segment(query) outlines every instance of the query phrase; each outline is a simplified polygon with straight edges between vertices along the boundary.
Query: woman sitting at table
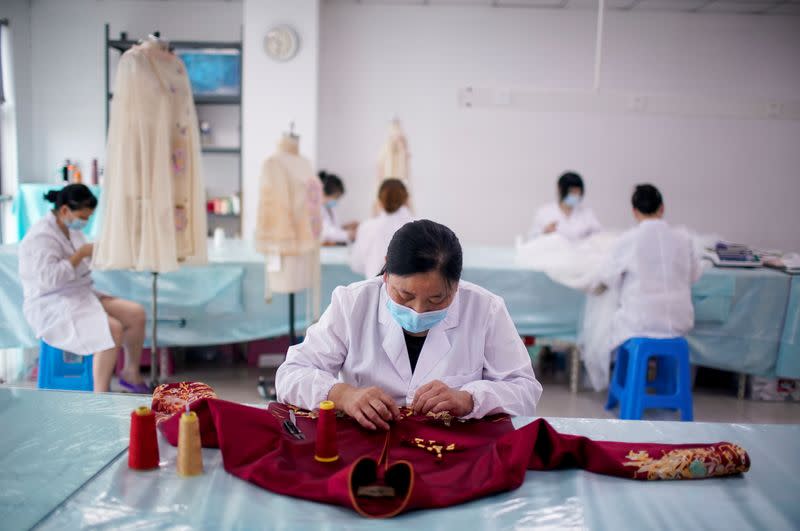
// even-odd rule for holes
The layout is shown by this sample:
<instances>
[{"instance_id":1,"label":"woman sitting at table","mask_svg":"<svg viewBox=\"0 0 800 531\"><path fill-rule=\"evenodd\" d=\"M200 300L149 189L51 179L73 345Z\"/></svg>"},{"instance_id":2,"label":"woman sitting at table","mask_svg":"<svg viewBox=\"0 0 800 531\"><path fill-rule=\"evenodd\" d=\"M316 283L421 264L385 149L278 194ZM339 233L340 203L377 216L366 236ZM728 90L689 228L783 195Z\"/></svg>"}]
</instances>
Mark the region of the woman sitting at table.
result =
<instances>
[{"instance_id":1,"label":"woman sitting at table","mask_svg":"<svg viewBox=\"0 0 800 531\"><path fill-rule=\"evenodd\" d=\"M534 414L542 389L534 374L529 356L502 299L480 287L460 279L462 271L462 250L456 235L448 228L426 219L406 224L396 232L389 245L382 276L334 289L331 303L319 321L309 329L303 343L289 348L286 361L277 371L276 382L278 400L312 410L323 400L333 400L338 408L369 429L388 429L388 423L401 415L398 406L408 406L422 414L446 412L461 418L478 418L497 413L529 416Z\"/></svg>"},{"instance_id":2,"label":"woman sitting at table","mask_svg":"<svg viewBox=\"0 0 800 531\"><path fill-rule=\"evenodd\" d=\"M543 206L536 212L533 224L529 232L529 240L548 234L558 234L572 241L577 241L588 237L595 233L599 232L602 228L590 207L584 204L585 187L581 176L573 172L567 172L560 176L557 186L558 201Z\"/></svg>"},{"instance_id":3,"label":"woman sitting at table","mask_svg":"<svg viewBox=\"0 0 800 531\"><path fill-rule=\"evenodd\" d=\"M337 209L337 204L345 192L344 182L336 175L321 170L318 174L323 186L324 202L321 213L322 219L322 233L321 238L323 245L330 246L341 245L345 245L354 239L358 224L357 222L352 222L342 225L340 224Z\"/></svg>"},{"instance_id":4,"label":"woman sitting at table","mask_svg":"<svg viewBox=\"0 0 800 531\"><path fill-rule=\"evenodd\" d=\"M379 274L384 264L388 246L395 232L404 225L413 220L413 216L407 207L408 195L407 189L401 180L392 178L384 180L379 190L378 197L382 210L376 217L362 223L358 228L355 242L351 248L350 257L351 268L354 272L364 274L367 278L371 278Z\"/></svg>"},{"instance_id":5,"label":"woman sitting at table","mask_svg":"<svg viewBox=\"0 0 800 531\"><path fill-rule=\"evenodd\" d=\"M87 187L81 184L71 184L60 190L52 190L45 195L46 199L54 204L54 208L31 228L22 241L19 254L19 271L24 293L23 314L37 336L53 347L79 355L94 354L93 363L94 392L109 392L119 346L124 345L126 358L125 367L118 381L125 391L149 394L150 388L144 383L139 371L146 321L145 311L139 304L103 294L92 289L90 262L94 244L87 243L82 231L97 206L97 199Z\"/></svg>"}]
</instances>

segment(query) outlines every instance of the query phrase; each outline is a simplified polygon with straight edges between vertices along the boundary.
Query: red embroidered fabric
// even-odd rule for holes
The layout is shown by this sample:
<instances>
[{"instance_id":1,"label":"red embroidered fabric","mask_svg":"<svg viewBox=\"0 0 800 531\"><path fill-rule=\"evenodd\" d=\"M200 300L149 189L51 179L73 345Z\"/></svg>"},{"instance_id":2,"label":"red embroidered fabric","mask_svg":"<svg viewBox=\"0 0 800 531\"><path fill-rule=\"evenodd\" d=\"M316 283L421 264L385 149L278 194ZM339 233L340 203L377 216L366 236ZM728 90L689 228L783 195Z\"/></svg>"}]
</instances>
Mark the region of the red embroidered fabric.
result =
<instances>
[{"instance_id":1,"label":"red embroidered fabric","mask_svg":"<svg viewBox=\"0 0 800 531\"><path fill-rule=\"evenodd\" d=\"M159 424L174 414L179 413L184 411L187 403L204 398L216 398L217 396L213 389L207 384L200 382L180 382L159 385L154 391L152 400L151 407L156 416L156 423Z\"/></svg>"},{"instance_id":2,"label":"red embroidered fabric","mask_svg":"<svg viewBox=\"0 0 800 531\"><path fill-rule=\"evenodd\" d=\"M296 409L298 425L307 438L296 440L282 427L290 406L273 403L266 410L215 399L201 399L191 403L190 408L199 415L203 447L220 447L225 469L233 475L276 493L348 507L367 517L390 517L409 510L449 506L520 487L527 470L582 468L592 472L632 479L692 479L736 474L748 471L750 460L744 449L728 442L674 445L596 441L580 436L559 434L543 418L516 430L507 416L499 416L478 421L452 421L448 427L441 419L411 415L393 423L389 432L364 430L348 417L337 418L337 437L340 459L329 464L314 460L316 413ZM172 446L177 444L179 416L175 414L158 426Z\"/></svg>"}]
</instances>

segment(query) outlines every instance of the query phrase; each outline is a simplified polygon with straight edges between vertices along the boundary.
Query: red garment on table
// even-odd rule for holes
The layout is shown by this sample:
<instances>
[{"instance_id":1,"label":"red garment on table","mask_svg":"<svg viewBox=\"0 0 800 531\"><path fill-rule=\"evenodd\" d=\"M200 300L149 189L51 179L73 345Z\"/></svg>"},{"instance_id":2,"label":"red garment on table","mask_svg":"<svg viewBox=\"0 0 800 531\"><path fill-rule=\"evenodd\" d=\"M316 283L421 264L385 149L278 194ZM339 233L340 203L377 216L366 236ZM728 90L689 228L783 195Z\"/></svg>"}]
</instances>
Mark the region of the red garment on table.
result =
<instances>
[{"instance_id":1,"label":"red garment on table","mask_svg":"<svg viewBox=\"0 0 800 531\"><path fill-rule=\"evenodd\" d=\"M585 437L559 434L542 418L515 431L509 417L499 416L478 421L454 421L447 427L441 420L411 415L393 423L389 432L365 430L348 417L337 418L339 461L323 463L314 460L316 414L297 410L297 424L307 438L299 441L286 432L282 423L288 416L288 406L272 403L267 410L214 399L199 399L189 406L199 415L203 447L220 447L225 469L231 474L277 493L352 508L363 516L390 517L409 510L449 506L520 487L527 470L546 470L577 467L598 473L633 479L688 479L735 474L748 471L750 462L747 453L739 446L729 443L667 445L661 444L594 441ZM171 444L177 445L180 414L176 414L158 426Z\"/></svg>"}]
</instances>

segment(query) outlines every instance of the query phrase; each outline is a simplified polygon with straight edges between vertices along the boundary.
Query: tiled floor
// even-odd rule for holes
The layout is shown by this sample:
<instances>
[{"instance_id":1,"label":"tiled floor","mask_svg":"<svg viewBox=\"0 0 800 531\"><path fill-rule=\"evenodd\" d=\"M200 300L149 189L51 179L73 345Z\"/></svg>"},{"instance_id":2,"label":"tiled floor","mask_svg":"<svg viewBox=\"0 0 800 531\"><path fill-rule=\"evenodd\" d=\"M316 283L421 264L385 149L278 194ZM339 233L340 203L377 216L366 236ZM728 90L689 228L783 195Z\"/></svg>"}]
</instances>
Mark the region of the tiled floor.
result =
<instances>
[{"instance_id":1,"label":"tiled floor","mask_svg":"<svg viewBox=\"0 0 800 531\"><path fill-rule=\"evenodd\" d=\"M696 388L694 394L694 413L696 421L736 423L800 423L800 403L776 402L763 402L737 399L734 391L704 388ZM214 387L221 399L249 403L258 403L263 401L256 389L258 376L273 377L273 370L244 367L190 369L176 375L174 379L202 381ZM587 391L571 394L566 383L543 380L544 393L538 407L538 414L542 416L557 417L614 418L618 411L608 412L604 409L606 394ZM646 418L656 420L670 420L676 418L671 412L651 411Z\"/></svg>"}]
</instances>

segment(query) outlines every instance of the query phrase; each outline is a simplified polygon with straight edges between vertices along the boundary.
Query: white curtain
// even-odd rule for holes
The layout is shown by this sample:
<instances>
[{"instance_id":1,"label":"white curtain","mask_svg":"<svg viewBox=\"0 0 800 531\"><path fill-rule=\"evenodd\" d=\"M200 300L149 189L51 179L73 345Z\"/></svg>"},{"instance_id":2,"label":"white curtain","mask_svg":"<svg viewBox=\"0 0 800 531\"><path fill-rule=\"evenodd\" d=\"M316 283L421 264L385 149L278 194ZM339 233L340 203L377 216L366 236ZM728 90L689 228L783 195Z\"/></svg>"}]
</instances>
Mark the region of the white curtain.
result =
<instances>
[{"instance_id":1,"label":"white curtain","mask_svg":"<svg viewBox=\"0 0 800 531\"><path fill-rule=\"evenodd\" d=\"M18 177L17 121L16 114L16 99L14 84L11 38L11 29L9 25L0 25L0 61L2 81L5 99L4 103L0 104L0 175L2 179L0 186L3 195L14 195L17 189ZM3 217L1 223L4 233L1 238L3 242L11 241L12 234L10 204L0 204L0 212Z\"/></svg>"}]
</instances>

